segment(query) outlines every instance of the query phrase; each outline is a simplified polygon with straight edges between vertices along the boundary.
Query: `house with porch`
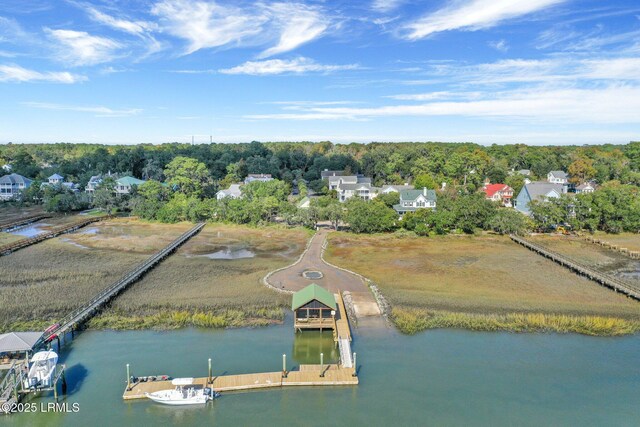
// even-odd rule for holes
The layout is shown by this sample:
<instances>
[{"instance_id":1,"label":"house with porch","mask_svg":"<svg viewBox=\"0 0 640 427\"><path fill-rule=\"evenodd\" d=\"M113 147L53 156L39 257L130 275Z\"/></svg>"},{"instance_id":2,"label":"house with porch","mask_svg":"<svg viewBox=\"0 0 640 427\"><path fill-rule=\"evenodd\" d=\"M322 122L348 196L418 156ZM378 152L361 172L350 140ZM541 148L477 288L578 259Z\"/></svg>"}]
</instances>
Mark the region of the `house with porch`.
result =
<instances>
[{"instance_id":1,"label":"house with porch","mask_svg":"<svg viewBox=\"0 0 640 427\"><path fill-rule=\"evenodd\" d=\"M256 181L262 182L266 182L271 181L274 179L271 174L250 174L244 179L244 184L249 184Z\"/></svg>"},{"instance_id":2,"label":"house with porch","mask_svg":"<svg viewBox=\"0 0 640 427\"><path fill-rule=\"evenodd\" d=\"M425 187L422 189L404 190L400 192L400 203L393 207L396 211L402 217L405 213L427 208L431 209L435 209L436 207L437 198L435 190L430 190Z\"/></svg>"},{"instance_id":3,"label":"house with porch","mask_svg":"<svg viewBox=\"0 0 640 427\"><path fill-rule=\"evenodd\" d=\"M133 188L142 185L147 181L141 180L130 176L126 176L116 180L116 184L115 189L116 193L122 195L126 195L130 194Z\"/></svg>"},{"instance_id":4,"label":"house with porch","mask_svg":"<svg viewBox=\"0 0 640 427\"><path fill-rule=\"evenodd\" d=\"M550 171L547 176L547 182L557 184L568 184L569 180L569 177L566 172L562 171Z\"/></svg>"},{"instance_id":5,"label":"house with porch","mask_svg":"<svg viewBox=\"0 0 640 427\"><path fill-rule=\"evenodd\" d=\"M513 190L511 187L505 184L492 184L488 183L483 186L483 190L485 194L486 199L499 203L503 206L508 207L512 207Z\"/></svg>"},{"instance_id":6,"label":"house with porch","mask_svg":"<svg viewBox=\"0 0 640 427\"><path fill-rule=\"evenodd\" d=\"M324 180L328 180L329 177L338 176L344 176L346 175L344 170L332 170L324 169L321 173L321 179Z\"/></svg>"},{"instance_id":7,"label":"house with porch","mask_svg":"<svg viewBox=\"0 0 640 427\"><path fill-rule=\"evenodd\" d=\"M387 194L395 192L398 193L404 190L413 190L416 188L413 186L406 183L402 185L383 185L380 190L381 195L382 194Z\"/></svg>"},{"instance_id":8,"label":"house with porch","mask_svg":"<svg viewBox=\"0 0 640 427\"><path fill-rule=\"evenodd\" d=\"M21 175L15 173L11 173L11 174L0 177L0 200L6 201L7 200L18 199L21 195L23 190L29 188L33 181Z\"/></svg>"},{"instance_id":9,"label":"house with porch","mask_svg":"<svg viewBox=\"0 0 640 427\"><path fill-rule=\"evenodd\" d=\"M306 329L336 329L335 321L337 306L335 296L329 291L314 283L293 294L292 303L292 310L294 313L294 328L297 332Z\"/></svg>"},{"instance_id":10,"label":"house with porch","mask_svg":"<svg viewBox=\"0 0 640 427\"><path fill-rule=\"evenodd\" d=\"M577 194L585 194L592 193L597 189L597 185L595 183L591 182L586 182L577 186L576 185L575 192Z\"/></svg>"},{"instance_id":11,"label":"house with porch","mask_svg":"<svg viewBox=\"0 0 640 427\"><path fill-rule=\"evenodd\" d=\"M242 197L241 184L231 184L228 189L221 190L216 193L217 200L221 200L226 198L237 199Z\"/></svg>"}]
</instances>

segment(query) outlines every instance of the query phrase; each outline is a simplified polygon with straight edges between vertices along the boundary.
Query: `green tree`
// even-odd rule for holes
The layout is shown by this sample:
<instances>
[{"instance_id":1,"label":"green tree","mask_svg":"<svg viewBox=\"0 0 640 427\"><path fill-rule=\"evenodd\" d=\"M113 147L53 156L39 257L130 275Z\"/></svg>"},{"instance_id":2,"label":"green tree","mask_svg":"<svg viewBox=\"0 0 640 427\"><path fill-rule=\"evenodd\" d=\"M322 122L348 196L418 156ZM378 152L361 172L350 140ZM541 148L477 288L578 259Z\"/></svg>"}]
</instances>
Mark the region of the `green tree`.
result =
<instances>
[{"instance_id":1,"label":"green tree","mask_svg":"<svg viewBox=\"0 0 640 427\"><path fill-rule=\"evenodd\" d=\"M172 187L176 188L179 192L188 196L193 196L200 197L204 195L204 191L212 182L210 174L205 164L193 158L178 156L173 159L166 167L164 172L167 179L167 183Z\"/></svg>"},{"instance_id":2,"label":"green tree","mask_svg":"<svg viewBox=\"0 0 640 427\"><path fill-rule=\"evenodd\" d=\"M413 183L414 187L418 189L422 188L433 189L438 189L438 184L434 178L429 174L420 174L414 179Z\"/></svg>"},{"instance_id":3,"label":"green tree","mask_svg":"<svg viewBox=\"0 0 640 427\"><path fill-rule=\"evenodd\" d=\"M393 229L397 228L398 216L396 212L382 203L377 203L370 201L365 201L358 198L352 198L346 203L347 211L346 219L352 232L359 233L372 233L392 231Z\"/></svg>"},{"instance_id":4,"label":"green tree","mask_svg":"<svg viewBox=\"0 0 640 427\"><path fill-rule=\"evenodd\" d=\"M501 234L523 234L528 231L531 225L529 219L523 214L513 209L502 208L498 210L488 222L488 226L495 231Z\"/></svg>"}]
</instances>

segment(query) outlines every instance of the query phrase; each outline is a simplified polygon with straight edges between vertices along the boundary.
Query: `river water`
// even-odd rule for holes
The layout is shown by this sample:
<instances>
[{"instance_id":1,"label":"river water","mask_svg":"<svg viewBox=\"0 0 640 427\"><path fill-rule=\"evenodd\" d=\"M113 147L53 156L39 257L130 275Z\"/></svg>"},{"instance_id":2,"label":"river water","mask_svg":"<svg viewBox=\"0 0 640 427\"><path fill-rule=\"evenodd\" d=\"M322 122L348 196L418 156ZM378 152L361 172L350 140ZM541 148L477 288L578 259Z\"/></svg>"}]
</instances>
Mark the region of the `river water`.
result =
<instances>
[{"instance_id":1,"label":"river water","mask_svg":"<svg viewBox=\"0 0 640 427\"><path fill-rule=\"evenodd\" d=\"M166 407L147 401L123 401L121 397L126 381L125 365L130 362L133 375L207 376L207 358L212 357L214 374L280 371L284 352L288 357L289 367L302 363L318 363L321 350L329 360L337 358L330 335L308 332L295 338L289 318L284 325L265 328L225 330L134 331L130 332L94 331L84 332L63 347L62 361L67 365L68 394L65 402L78 404L80 412L65 414L20 414L0 418L0 425L32 426L171 425L345 425L387 426L422 425L445 426L477 425L496 426L508 425L527 426L557 425L636 426L640 424L640 336L613 338L597 338L574 335L482 333L453 330L427 331L414 336L404 336L391 329L358 330L354 343L360 375L360 386L276 389L227 394L205 407L178 408ZM51 401L47 396L32 400L37 403Z\"/></svg>"}]
</instances>

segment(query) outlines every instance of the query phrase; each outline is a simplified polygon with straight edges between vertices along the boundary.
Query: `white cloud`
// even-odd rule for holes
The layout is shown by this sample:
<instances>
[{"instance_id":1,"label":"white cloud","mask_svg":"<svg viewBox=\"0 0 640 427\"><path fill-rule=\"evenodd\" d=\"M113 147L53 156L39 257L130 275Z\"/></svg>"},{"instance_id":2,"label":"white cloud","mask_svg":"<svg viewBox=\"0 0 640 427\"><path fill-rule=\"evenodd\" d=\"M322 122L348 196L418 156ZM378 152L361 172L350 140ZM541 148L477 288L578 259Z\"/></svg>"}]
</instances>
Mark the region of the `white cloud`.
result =
<instances>
[{"instance_id":1,"label":"white cloud","mask_svg":"<svg viewBox=\"0 0 640 427\"><path fill-rule=\"evenodd\" d=\"M45 82L70 84L88 80L85 76L77 75L66 72L40 72L23 68L23 67L16 65L0 65L0 82Z\"/></svg>"},{"instance_id":2,"label":"white cloud","mask_svg":"<svg viewBox=\"0 0 640 427\"><path fill-rule=\"evenodd\" d=\"M464 0L454 2L449 6L445 7L406 25L404 37L410 40L421 39L438 32L460 29L469 31L473 31L492 27L506 20L530 14L564 2L567 0Z\"/></svg>"},{"instance_id":3,"label":"white cloud","mask_svg":"<svg viewBox=\"0 0 640 427\"><path fill-rule=\"evenodd\" d=\"M290 51L321 36L329 26L326 20L318 10L301 4L281 3L275 3L267 7L267 11L272 15L272 19L280 32L278 43L274 46L261 53L258 57L263 58Z\"/></svg>"},{"instance_id":4,"label":"white cloud","mask_svg":"<svg viewBox=\"0 0 640 427\"><path fill-rule=\"evenodd\" d=\"M395 105L370 108L309 108L302 113L294 114L285 113L281 114L251 115L244 117L251 119L321 120L336 119L351 119L359 120L380 117L421 116L454 116L523 119L537 121L548 121L567 120L575 122L608 124L617 123L636 123L640 121L636 112L640 110L640 86L611 85L603 88L593 89L568 89L546 90L539 88L526 91L508 91L485 95L485 99L468 101L447 101L405 105Z\"/></svg>"},{"instance_id":5,"label":"white cloud","mask_svg":"<svg viewBox=\"0 0 640 427\"><path fill-rule=\"evenodd\" d=\"M84 7L91 19L97 22L108 26L114 29L126 32L131 34L140 36L156 29L157 25L155 23L144 21L135 21L113 17L98 10L92 6L86 5Z\"/></svg>"},{"instance_id":6,"label":"white cloud","mask_svg":"<svg viewBox=\"0 0 640 427\"><path fill-rule=\"evenodd\" d=\"M384 13L389 12L397 8L403 4L407 0L374 0L371 6L373 10L377 12Z\"/></svg>"},{"instance_id":7,"label":"white cloud","mask_svg":"<svg viewBox=\"0 0 640 427\"><path fill-rule=\"evenodd\" d=\"M139 114L144 110L135 108L125 109L114 109L102 106L78 106L40 102L24 102L21 104L29 107L41 109L61 111L69 111L87 113L93 113L97 117L119 117L134 116Z\"/></svg>"},{"instance_id":8,"label":"white cloud","mask_svg":"<svg viewBox=\"0 0 640 427\"><path fill-rule=\"evenodd\" d=\"M261 32L262 26L266 19L246 13L238 8L221 6L214 2L210 2L183 0L164 0L154 5L151 12L159 18L167 32L177 37L187 40L189 44L185 53L189 54L201 49L218 47L233 43L239 44L248 38L255 36Z\"/></svg>"},{"instance_id":9,"label":"white cloud","mask_svg":"<svg viewBox=\"0 0 640 427\"><path fill-rule=\"evenodd\" d=\"M490 43L487 44L492 48L500 52L505 53L509 50L509 47L507 42L503 39L501 39L502 40L488 42Z\"/></svg>"},{"instance_id":10,"label":"white cloud","mask_svg":"<svg viewBox=\"0 0 640 427\"><path fill-rule=\"evenodd\" d=\"M73 66L93 65L110 61L115 57L115 52L121 47L120 43L107 38L97 36L93 36L85 32L70 30L53 30L46 27L44 30L50 38L54 40L58 45L58 57L61 61L68 62Z\"/></svg>"},{"instance_id":11,"label":"white cloud","mask_svg":"<svg viewBox=\"0 0 640 427\"><path fill-rule=\"evenodd\" d=\"M237 6L221 5L214 1L186 0L163 0L152 7L152 13L159 17L163 30L176 37L186 40L188 45L184 54L190 54L201 49L237 46L262 46L274 44L259 55L263 58L290 51L323 35L329 27L328 20L319 8L299 3L257 3L243 7Z\"/></svg>"},{"instance_id":12,"label":"white cloud","mask_svg":"<svg viewBox=\"0 0 640 427\"><path fill-rule=\"evenodd\" d=\"M250 61L232 68L219 70L220 73L227 74L269 75L273 75L287 73L292 73L325 72L330 72L342 70L350 70L357 69L358 65L354 64L340 65L330 65L320 64L308 58L301 57L290 60L275 59L262 61Z\"/></svg>"}]
</instances>

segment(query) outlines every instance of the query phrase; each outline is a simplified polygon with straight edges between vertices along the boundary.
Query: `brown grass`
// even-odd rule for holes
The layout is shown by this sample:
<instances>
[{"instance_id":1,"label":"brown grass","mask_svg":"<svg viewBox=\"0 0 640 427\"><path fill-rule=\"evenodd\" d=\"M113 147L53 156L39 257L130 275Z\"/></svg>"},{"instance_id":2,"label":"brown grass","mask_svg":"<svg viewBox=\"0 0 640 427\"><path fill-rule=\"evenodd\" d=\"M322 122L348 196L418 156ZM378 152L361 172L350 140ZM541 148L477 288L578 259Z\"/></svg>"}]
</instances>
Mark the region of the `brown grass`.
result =
<instances>
[{"instance_id":1,"label":"brown grass","mask_svg":"<svg viewBox=\"0 0 640 427\"><path fill-rule=\"evenodd\" d=\"M506 236L445 236L429 238L396 237L392 235L374 236L356 236L340 233L331 236L327 259L331 262L358 272L373 280L394 307L436 310L458 313L483 314L535 313L577 316L607 316L640 319L640 304L617 294L575 274L511 242Z\"/></svg>"},{"instance_id":2,"label":"brown grass","mask_svg":"<svg viewBox=\"0 0 640 427\"><path fill-rule=\"evenodd\" d=\"M640 233L629 233L613 234L609 234L598 232L593 236L600 240L606 241L626 248L632 251L640 251Z\"/></svg>"}]
</instances>

